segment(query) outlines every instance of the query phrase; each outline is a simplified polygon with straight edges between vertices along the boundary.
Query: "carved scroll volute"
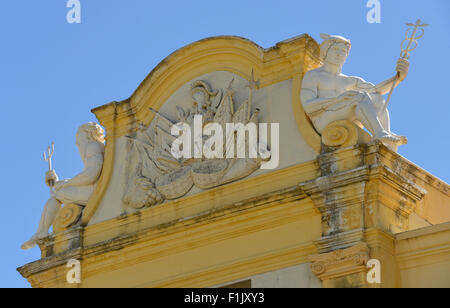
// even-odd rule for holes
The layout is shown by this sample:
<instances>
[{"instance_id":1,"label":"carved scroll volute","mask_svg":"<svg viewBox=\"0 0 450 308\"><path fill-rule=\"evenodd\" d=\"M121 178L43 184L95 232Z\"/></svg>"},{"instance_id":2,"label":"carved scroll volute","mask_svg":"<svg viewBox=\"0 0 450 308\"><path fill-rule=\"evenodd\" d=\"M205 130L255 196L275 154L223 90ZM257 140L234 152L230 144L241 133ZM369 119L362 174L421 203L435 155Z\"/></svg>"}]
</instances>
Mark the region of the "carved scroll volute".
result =
<instances>
[{"instance_id":1,"label":"carved scroll volute","mask_svg":"<svg viewBox=\"0 0 450 308\"><path fill-rule=\"evenodd\" d=\"M358 138L358 133L356 125L347 120L343 120L341 121L337 121L330 124L326 127L322 134L322 141L324 145L332 147L343 147L357 144Z\"/></svg>"},{"instance_id":2,"label":"carved scroll volute","mask_svg":"<svg viewBox=\"0 0 450 308\"><path fill-rule=\"evenodd\" d=\"M366 271L366 265L369 259L369 249L366 243L361 243L349 248L337 250L332 252L309 256L308 258L311 262L311 271L322 280L341 277L355 273Z\"/></svg>"},{"instance_id":3,"label":"carved scroll volute","mask_svg":"<svg viewBox=\"0 0 450 308\"><path fill-rule=\"evenodd\" d=\"M371 139L370 135L361 128L354 123L348 120L341 120L330 123L324 130L321 137L322 144L328 147L335 148L339 148L351 146L358 144L362 144L369 143Z\"/></svg>"},{"instance_id":4,"label":"carved scroll volute","mask_svg":"<svg viewBox=\"0 0 450 308\"><path fill-rule=\"evenodd\" d=\"M67 204L69 205L64 205L58 212L53 224L54 232L60 232L68 229L76 224L79 220L81 216L83 208L82 206L75 204Z\"/></svg>"}]
</instances>

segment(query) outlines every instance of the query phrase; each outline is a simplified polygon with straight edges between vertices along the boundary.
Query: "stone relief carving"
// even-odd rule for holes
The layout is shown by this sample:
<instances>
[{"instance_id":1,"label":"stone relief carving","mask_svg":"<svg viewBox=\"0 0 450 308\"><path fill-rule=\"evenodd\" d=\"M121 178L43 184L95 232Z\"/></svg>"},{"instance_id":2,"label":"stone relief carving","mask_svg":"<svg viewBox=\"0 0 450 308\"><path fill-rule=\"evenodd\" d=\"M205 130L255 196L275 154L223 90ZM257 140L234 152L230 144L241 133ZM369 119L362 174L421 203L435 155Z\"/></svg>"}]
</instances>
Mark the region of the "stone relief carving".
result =
<instances>
[{"instance_id":1,"label":"stone relief carving","mask_svg":"<svg viewBox=\"0 0 450 308\"><path fill-rule=\"evenodd\" d=\"M30 239L22 245L22 249L29 249L35 246L38 240L48 236L52 224L54 231L60 231L70 227L77 223L81 215L83 209L87 204L94 190L102 170L104 155L104 133L102 128L96 123L90 122L81 126L78 130L76 136L76 144L78 148L85 167L82 172L73 178L64 180L59 180L55 171L51 170L46 173L45 180L46 184L51 187L51 196L45 205L37 232Z\"/></svg>"},{"instance_id":2,"label":"stone relief carving","mask_svg":"<svg viewBox=\"0 0 450 308\"><path fill-rule=\"evenodd\" d=\"M301 99L304 109L311 120L316 131L322 135L322 143L329 146L342 146L356 143L358 139L367 139L362 130L358 130L357 126L367 129L371 134L372 139L379 140L395 151L399 145L408 143L406 137L397 135L390 131L390 120L383 95L388 93L393 87L393 83L396 86L405 79L408 73L409 63L406 58L400 58L397 63L398 76L389 79L376 85L367 82L361 78L342 74L342 68L349 54L351 44L349 40L341 36L322 34L321 36L324 40L320 46L320 52L323 65L306 73L302 81Z\"/></svg>"},{"instance_id":3,"label":"stone relief carving","mask_svg":"<svg viewBox=\"0 0 450 308\"><path fill-rule=\"evenodd\" d=\"M322 280L344 276L352 273L363 272L367 271L366 265L369 259L370 251L366 243L362 242L351 247L344 249L340 249L327 253L308 256L308 259L311 263L311 271Z\"/></svg>"},{"instance_id":4,"label":"stone relief carving","mask_svg":"<svg viewBox=\"0 0 450 308\"><path fill-rule=\"evenodd\" d=\"M212 89L208 81L198 80L191 85L191 106L186 110L180 106L176 106L177 119L173 120L154 110L155 117L149 126L140 125L136 133L127 137L127 154L128 174L126 178L126 189L123 199L124 205L131 208L138 209L155 205L167 200L177 199L188 193L194 186L200 189L208 189L244 178L259 168L262 158L228 158L218 159L192 158L188 159L184 158L176 159L171 153L171 144L177 138L170 134L172 126L182 122L192 127L195 115L202 115L202 127L211 122L219 123L225 131L226 123L241 123L245 125L250 122L258 124L258 109L252 113L252 91L257 88L258 83L254 81L252 73L252 79L249 84L249 97L235 109L233 85L234 79L229 83L228 88ZM225 154L227 147L234 146L234 135L232 140L224 139L223 146ZM203 144L209 143L208 136L202 136ZM248 149L248 139L245 145Z\"/></svg>"}]
</instances>

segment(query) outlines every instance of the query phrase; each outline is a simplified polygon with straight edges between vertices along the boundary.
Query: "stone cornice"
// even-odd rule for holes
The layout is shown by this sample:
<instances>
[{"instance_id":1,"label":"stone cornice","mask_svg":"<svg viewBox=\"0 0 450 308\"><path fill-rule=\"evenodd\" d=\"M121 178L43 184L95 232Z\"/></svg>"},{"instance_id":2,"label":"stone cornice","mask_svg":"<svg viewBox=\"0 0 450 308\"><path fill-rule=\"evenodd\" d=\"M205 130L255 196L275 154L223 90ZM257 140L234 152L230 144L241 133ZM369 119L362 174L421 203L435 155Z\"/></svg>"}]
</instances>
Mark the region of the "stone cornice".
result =
<instances>
[{"instance_id":1,"label":"stone cornice","mask_svg":"<svg viewBox=\"0 0 450 308\"><path fill-rule=\"evenodd\" d=\"M445 223L443 224L427 227L412 231L401 233L396 236L396 257L399 263L400 268L405 269L419 267L425 264L429 265L435 263L445 262L450 260L450 223Z\"/></svg>"},{"instance_id":2,"label":"stone cornice","mask_svg":"<svg viewBox=\"0 0 450 308\"><path fill-rule=\"evenodd\" d=\"M197 215L143 229L133 229L127 234L73 250L69 250L28 264L18 269L23 277L28 278L34 275L64 266L68 260L74 258L82 261L83 267L92 265L97 268L89 271L88 276L93 275L98 271L112 270L121 255L120 251L125 247L131 248L135 247L136 251L142 250L144 246L151 245L155 250L154 254L147 255L146 259L178 253L186 249L191 249L199 245L208 245L213 237L215 241L244 234L258 230L263 226L267 228L285 224L295 220L304 215L308 216L317 215L312 205L305 200L306 196L296 185L290 188L241 201L218 210L214 209ZM257 215L251 222L239 223L240 232L229 226L228 219L236 220L242 217L246 222L253 212ZM193 244L187 246L185 232L190 229L199 230L198 234L193 237ZM138 213L129 215L129 219L120 218L126 225L132 224L133 218L142 219L142 216ZM303 254L304 258L316 249L311 242ZM143 259L121 258L121 262L134 263L143 261ZM52 246L56 238L50 236L44 244ZM169 240L171 243L170 248L158 249L158 244L165 245ZM234 230L231 235L228 229ZM226 217L227 221L220 222ZM138 228L138 223L133 225ZM212 225L213 220L216 224Z\"/></svg>"}]
</instances>

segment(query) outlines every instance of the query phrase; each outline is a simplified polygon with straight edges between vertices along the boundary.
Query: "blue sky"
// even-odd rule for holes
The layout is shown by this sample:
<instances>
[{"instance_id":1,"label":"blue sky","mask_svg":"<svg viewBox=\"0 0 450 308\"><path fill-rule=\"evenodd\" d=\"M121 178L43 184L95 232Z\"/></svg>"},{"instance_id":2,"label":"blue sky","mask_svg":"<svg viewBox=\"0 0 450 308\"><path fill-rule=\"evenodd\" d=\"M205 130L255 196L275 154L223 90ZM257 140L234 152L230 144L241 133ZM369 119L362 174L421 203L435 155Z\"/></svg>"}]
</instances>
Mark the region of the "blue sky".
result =
<instances>
[{"instance_id":1,"label":"blue sky","mask_svg":"<svg viewBox=\"0 0 450 308\"><path fill-rule=\"evenodd\" d=\"M343 73L364 77L375 84L393 75L407 23L419 18L431 24L417 49L412 53L410 73L405 82L395 90L390 106L393 132L408 136L409 144L400 148L400 154L447 182L450 178L448 128L450 105L449 90L450 54L450 0L381 0L381 24L369 24L366 20L367 0L322 0L264 1L246 0L208 1L80 0L82 7L81 24L67 24L66 19L66 0L2 0L0 6L0 83L3 119L0 123L3 141L0 156L4 172L1 178L3 222L0 227L2 252L0 258L0 287L28 287L29 283L16 272L15 268L40 258L39 248L22 252L19 245L35 232L44 203L49 195L43 179L47 166L42 159L42 152L51 140L55 141L54 167L61 178L70 178L83 168L75 143L74 136L79 124L96 119L89 109L114 101L127 98L152 69L168 55L177 49L202 38L219 35L238 35L249 39L266 48L278 42L306 32L319 41L320 32L343 35L351 39L353 46Z\"/></svg>"}]
</instances>

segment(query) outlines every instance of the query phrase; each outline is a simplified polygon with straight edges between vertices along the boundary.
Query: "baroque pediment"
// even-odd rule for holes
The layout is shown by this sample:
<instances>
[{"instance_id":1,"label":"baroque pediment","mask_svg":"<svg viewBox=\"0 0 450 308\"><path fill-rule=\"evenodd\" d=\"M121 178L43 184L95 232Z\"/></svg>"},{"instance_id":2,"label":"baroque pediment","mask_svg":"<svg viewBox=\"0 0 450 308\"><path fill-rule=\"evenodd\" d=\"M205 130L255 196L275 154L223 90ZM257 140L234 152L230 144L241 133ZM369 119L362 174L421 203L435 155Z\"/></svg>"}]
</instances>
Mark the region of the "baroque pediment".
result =
<instances>
[{"instance_id":1,"label":"baroque pediment","mask_svg":"<svg viewBox=\"0 0 450 308\"><path fill-rule=\"evenodd\" d=\"M245 39L234 37L217 37L196 42L175 52L159 64L141 84L130 98L124 101L111 103L92 110L106 130L106 147L103 171L94 193L83 213L82 224L92 224L150 207L159 206L207 191L249 178L269 176L271 172L313 160L320 148L320 138L314 130L306 117L299 101L301 79L305 72L319 65L317 43L306 34L280 43L274 47L265 49ZM259 131L257 157L229 158L226 153L230 145L230 140L223 136L223 157L211 159L199 158L174 158L170 147L176 137L171 134L171 128L178 123L194 124L195 115L202 115L202 127L212 122L219 123L225 132L226 123L253 123L261 129L260 123L266 123L267 136L263 143ZM270 154L276 147L278 152L277 163L271 168L261 167L271 160ZM274 145L272 123L278 124L279 143ZM250 153L251 147L246 139L246 155ZM209 139L203 135L203 144ZM239 145L233 141L238 152ZM267 153L260 155L266 149Z\"/></svg>"},{"instance_id":2,"label":"baroque pediment","mask_svg":"<svg viewBox=\"0 0 450 308\"><path fill-rule=\"evenodd\" d=\"M82 287L112 286L185 287L209 287L249 278L267 280L266 273L287 273L301 265L299 275L310 281L315 274L324 287L364 287L377 281L366 273L372 264L371 275L387 277L385 286L397 286L403 269L421 268L430 260L421 260L411 267L411 256L424 255L422 241L431 241L437 250L447 245L447 225L438 225L448 221L448 185L398 155L395 148L406 142L406 137L390 133L386 108L380 108L383 95L393 78L374 86L358 78L343 75L329 66L344 60L350 48L350 41L340 36L324 35L321 47L306 34L265 49L245 39L234 37L217 37L203 40L179 49L159 64L139 86L130 98L93 109L101 125L91 122L81 125L77 131L76 141L85 169L71 179L60 180L52 167L53 145L44 156L50 167L44 178L52 193L44 208L37 232L21 247L28 250L39 244L42 259L17 269L34 286L66 286L74 283ZM397 62L397 69L405 74L408 68L404 60ZM357 90L348 91L345 86L350 79ZM306 262L311 262L310 275L305 276ZM412 239L422 247L410 248ZM392 274L392 268L398 268L400 272ZM380 245L389 248L380 252Z\"/></svg>"}]
</instances>

